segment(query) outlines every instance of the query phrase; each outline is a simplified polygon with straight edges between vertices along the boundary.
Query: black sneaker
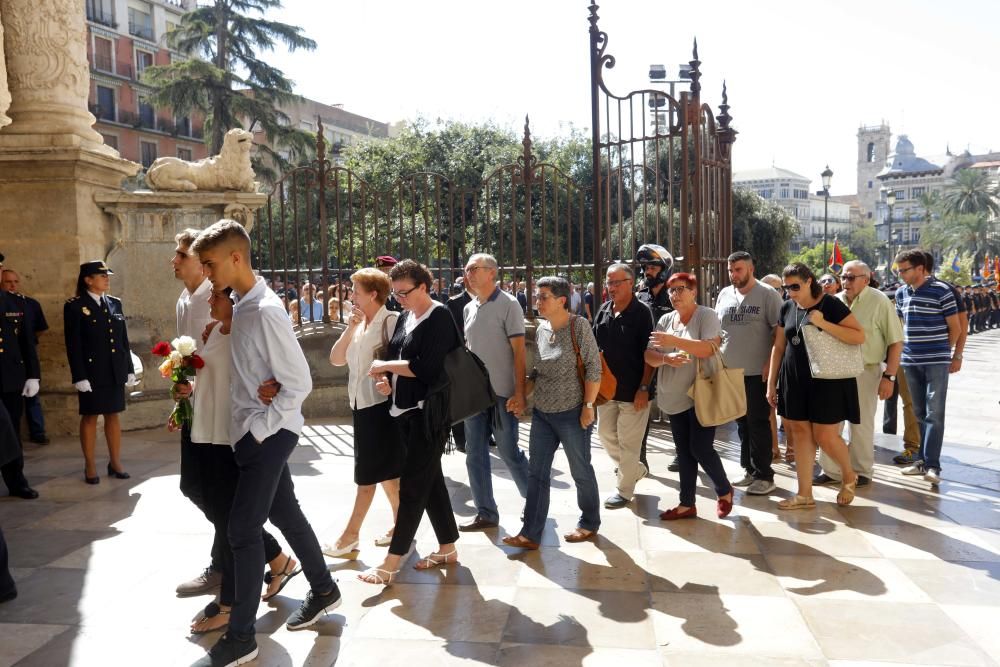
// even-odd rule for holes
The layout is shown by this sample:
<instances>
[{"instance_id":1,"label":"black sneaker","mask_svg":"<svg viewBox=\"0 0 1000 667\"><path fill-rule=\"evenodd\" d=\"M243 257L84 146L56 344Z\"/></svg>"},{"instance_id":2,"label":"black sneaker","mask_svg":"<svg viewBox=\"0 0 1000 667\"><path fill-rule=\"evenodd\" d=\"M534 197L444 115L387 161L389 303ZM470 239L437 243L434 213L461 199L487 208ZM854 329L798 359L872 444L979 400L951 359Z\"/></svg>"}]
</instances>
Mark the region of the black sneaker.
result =
<instances>
[{"instance_id":1,"label":"black sneaker","mask_svg":"<svg viewBox=\"0 0 1000 667\"><path fill-rule=\"evenodd\" d=\"M190 667L234 667L254 661L258 654L258 646L253 636L246 640L239 640L226 632L203 658L194 663Z\"/></svg>"},{"instance_id":2,"label":"black sneaker","mask_svg":"<svg viewBox=\"0 0 1000 667\"><path fill-rule=\"evenodd\" d=\"M288 630L295 630L305 628L310 626L317 622L321 616L338 607L341 603L341 594L335 583L332 590L325 594L318 594L311 590L307 594L301 606L287 619L286 626Z\"/></svg>"},{"instance_id":3,"label":"black sneaker","mask_svg":"<svg viewBox=\"0 0 1000 667\"><path fill-rule=\"evenodd\" d=\"M668 466L667 469L671 472L679 472L680 466L678 458L674 456L674 458Z\"/></svg>"},{"instance_id":4,"label":"black sneaker","mask_svg":"<svg viewBox=\"0 0 1000 667\"><path fill-rule=\"evenodd\" d=\"M835 479L825 473L820 473L814 477L812 481L814 485L821 485L839 484L840 480Z\"/></svg>"}]
</instances>

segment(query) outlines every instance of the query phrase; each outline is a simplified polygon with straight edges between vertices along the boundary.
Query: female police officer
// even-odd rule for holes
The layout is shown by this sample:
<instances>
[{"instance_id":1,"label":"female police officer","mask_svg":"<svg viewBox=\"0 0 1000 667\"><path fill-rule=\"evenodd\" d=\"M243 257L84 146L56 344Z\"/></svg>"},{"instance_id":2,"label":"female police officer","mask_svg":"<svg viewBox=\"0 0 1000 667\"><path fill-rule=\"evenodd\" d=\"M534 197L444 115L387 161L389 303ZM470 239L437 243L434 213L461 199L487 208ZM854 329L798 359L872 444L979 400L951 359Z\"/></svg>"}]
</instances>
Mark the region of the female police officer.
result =
<instances>
[{"instance_id":1,"label":"female police officer","mask_svg":"<svg viewBox=\"0 0 1000 667\"><path fill-rule=\"evenodd\" d=\"M109 477L128 479L120 460L121 432L119 415L125 408L125 383L134 384L125 318L120 299L106 295L112 273L103 261L92 261L81 264L76 293L64 306L65 342L73 382L78 392L80 420L80 439L85 461L85 481L90 484L100 483L95 458L97 416L103 415L110 460L107 470Z\"/></svg>"}]
</instances>

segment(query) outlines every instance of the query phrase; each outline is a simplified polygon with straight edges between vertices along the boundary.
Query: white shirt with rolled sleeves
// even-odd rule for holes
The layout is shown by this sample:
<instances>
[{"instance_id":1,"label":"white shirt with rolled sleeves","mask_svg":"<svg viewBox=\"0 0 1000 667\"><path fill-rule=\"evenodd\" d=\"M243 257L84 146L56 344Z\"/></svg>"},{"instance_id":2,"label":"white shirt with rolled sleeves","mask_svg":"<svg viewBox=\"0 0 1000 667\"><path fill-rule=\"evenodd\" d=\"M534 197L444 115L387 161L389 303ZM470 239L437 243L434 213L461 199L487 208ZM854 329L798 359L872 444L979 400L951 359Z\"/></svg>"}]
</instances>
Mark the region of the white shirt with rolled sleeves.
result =
<instances>
[{"instance_id":1,"label":"white shirt with rolled sleeves","mask_svg":"<svg viewBox=\"0 0 1000 667\"><path fill-rule=\"evenodd\" d=\"M206 277L192 295L185 287L178 299L176 307L177 336L188 336L199 342L199 348L202 335L207 324L212 321L208 299L212 290L211 282Z\"/></svg>"},{"instance_id":2,"label":"white shirt with rolled sleeves","mask_svg":"<svg viewBox=\"0 0 1000 667\"><path fill-rule=\"evenodd\" d=\"M233 365L231 383L232 402L231 441L234 446L249 431L259 443L284 428L300 435L304 422L300 407L312 389L310 369L299 344L280 298L258 277L255 286L238 300L234 308L231 330L232 357ZM269 406L262 403L257 394L259 385L274 377L282 387Z\"/></svg>"}]
</instances>

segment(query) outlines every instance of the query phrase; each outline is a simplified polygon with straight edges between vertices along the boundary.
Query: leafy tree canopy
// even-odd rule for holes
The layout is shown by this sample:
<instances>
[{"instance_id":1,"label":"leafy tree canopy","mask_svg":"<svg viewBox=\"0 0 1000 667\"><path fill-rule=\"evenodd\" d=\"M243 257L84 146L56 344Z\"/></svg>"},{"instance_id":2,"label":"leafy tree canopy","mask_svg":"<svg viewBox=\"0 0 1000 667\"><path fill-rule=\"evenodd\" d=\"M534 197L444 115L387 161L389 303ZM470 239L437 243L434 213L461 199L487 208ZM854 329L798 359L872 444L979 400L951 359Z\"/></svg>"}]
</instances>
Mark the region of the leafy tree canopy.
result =
<instances>
[{"instance_id":1,"label":"leafy tree canopy","mask_svg":"<svg viewBox=\"0 0 1000 667\"><path fill-rule=\"evenodd\" d=\"M798 222L784 209L763 199L753 191L741 188L734 191L733 246L734 250L747 250L755 259L755 269L758 277L771 273L779 274L788 262L790 242L798 231Z\"/></svg>"}]
</instances>

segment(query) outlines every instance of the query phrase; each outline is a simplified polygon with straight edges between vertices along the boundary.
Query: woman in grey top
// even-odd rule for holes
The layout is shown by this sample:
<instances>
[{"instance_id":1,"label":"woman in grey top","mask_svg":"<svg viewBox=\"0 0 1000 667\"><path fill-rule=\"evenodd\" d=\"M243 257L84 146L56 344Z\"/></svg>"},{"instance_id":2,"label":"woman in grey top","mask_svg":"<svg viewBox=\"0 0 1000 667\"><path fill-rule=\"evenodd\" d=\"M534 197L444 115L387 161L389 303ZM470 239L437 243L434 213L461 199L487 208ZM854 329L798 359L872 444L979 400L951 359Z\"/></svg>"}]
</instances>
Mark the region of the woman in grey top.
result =
<instances>
[{"instance_id":1,"label":"woman in grey top","mask_svg":"<svg viewBox=\"0 0 1000 667\"><path fill-rule=\"evenodd\" d=\"M660 409L670 416L670 426L680 466L680 501L678 506L661 513L660 519L672 520L696 517L695 492L699 463L714 484L717 497L717 517L724 518L732 510L733 490L714 445L715 428L699 424L692 400L687 393L695 381L696 365L691 358L707 359L713 356L721 342L721 323L715 311L696 302L697 278L690 273L675 273L667 281L668 294L675 311L662 316L650 339L650 345L645 354L648 365L659 368L657 382L657 402Z\"/></svg>"},{"instance_id":2,"label":"woman in grey top","mask_svg":"<svg viewBox=\"0 0 1000 667\"><path fill-rule=\"evenodd\" d=\"M534 404L529 441L529 481L522 529L517 536L504 538L507 545L533 550L538 549L549 506L551 468L556 448L562 442L576 488L581 517L575 530L564 535L567 542L579 542L592 538L600 526L598 485L591 462L590 443L594 418L594 403L600 387L601 365L597 344L587 321L569 312L570 286L564 278L543 276L537 283L536 307L545 320L539 324L536 334L537 353ZM578 373L576 347L583 362L584 376L582 383Z\"/></svg>"}]
</instances>

